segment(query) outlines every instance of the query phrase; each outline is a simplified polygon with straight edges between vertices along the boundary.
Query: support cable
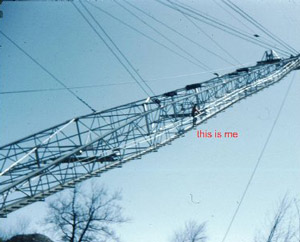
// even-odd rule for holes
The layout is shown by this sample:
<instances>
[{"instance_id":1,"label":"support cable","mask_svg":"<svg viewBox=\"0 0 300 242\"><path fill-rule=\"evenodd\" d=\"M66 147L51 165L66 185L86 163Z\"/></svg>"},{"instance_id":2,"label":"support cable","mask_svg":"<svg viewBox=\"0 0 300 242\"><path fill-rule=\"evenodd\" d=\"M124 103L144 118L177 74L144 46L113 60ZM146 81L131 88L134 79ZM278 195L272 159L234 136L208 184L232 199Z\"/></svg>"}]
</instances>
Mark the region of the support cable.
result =
<instances>
[{"instance_id":1,"label":"support cable","mask_svg":"<svg viewBox=\"0 0 300 242\"><path fill-rule=\"evenodd\" d=\"M197 72L195 73L183 74L172 76L163 77L150 79L144 80L147 82L175 79L177 78L195 76L213 72L225 70L230 69L232 69L232 66L227 66L229 67L215 69L208 71ZM16 94L42 92L53 91L57 91L66 90L66 88L44 88L42 89L28 89L20 90L8 91L4 91L0 92L0 95ZM133 81L129 81L131 82L110 83L105 84L89 85L81 86L67 87L70 89L85 89L99 87L119 86L124 85L130 84L134 84L137 82ZM238 68L247 65L252 64L252 62L248 62L240 65L235 65L234 67Z\"/></svg>"},{"instance_id":2,"label":"support cable","mask_svg":"<svg viewBox=\"0 0 300 242\"><path fill-rule=\"evenodd\" d=\"M288 57L290 55L290 51L285 51L284 49L280 49L279 47L272 45L269 43L253 37L252 35L249 35L249 33L246 33L241 30L240 30L235 27L231 26L223 21L208 15L209 14L202 13L198 10L196 10L186 4L182 3L176 5L180 6L185 9L192 12L197 15L202 16L202 18L206 19L210 21L226 28L230 30L246 37L258 43L260 43L266 45L270 48L276 49L278 51L285 52Z\"/></svg>"},{"instance_id":3,"label":"support cable","mask_svg":"<svg viewBox=\"0 0 300 242\"><path fill-rule=\"evenodd\" d=\"M239 23L242 25L251 32L251 34L257 38L259 37L260 38L265 40L266 41L270 41L270 39L268 39L263 36L257 35L255 30L246 24L242 21L236 16L220 4L217 0L213 0L216 5L217 5L224 11L233 18ZM272 42L272 45L274 45L274 42Z\"/></svg>"},{"instance_id":4,"label":"support cable","mask_svg":"<svg viewBox=\"0 0 300 242\"><path fill-rule=\"evenodd\" d=\"M91 28L103 42L106 46L111 52L119 62L134 80L138 85L145 93L147 96L151 96L148 92L141 84L133 74L123 62L117 54L112 48L105 40L92 24L86 17L83 13L74 3L75 2L71 2L74 7ZM133 67L129 61L123 54L120 50L116 45L114 45L115 47L123 57L125 60L137 75L140 76L137 72ZM102 27L93 16L91 13L90 15L95 22L99 24L98 25L102 31L103 32L105 33L108 38L109 39L110 39L112 43L114 43L112 40L106 33ZM81 1L79 1L81 4L87 11L89 14L89 12L85 6L83 5ZM152 90L151 87L150 90ZM140 78L143 80L141 77Z\"/></svg>"},{"instance_id":5,"label":"support cable","mask_svg":"<svg viewBox=\"0 0 300 242\"><path fill-rule=\"evenodd\" d=\"M250 27L243 22L239 19L233 14L219 3L217 0L213 0L216 5L217 5L224 11L228 14L239 23L242 25L251 32L254 33L256 32Z\"/></svg>"},{"instance_id":6,"label":"support cable","mask_svg":"<svg viewBox=\"0 0 300 242\"><path fill-rule=\"evenodd\" d=\"M245 33L240 31L235 28L228 25L215 18L213 18L207 15L208 14L205 15L198 11L196 11L188 7L183 6L183 4L179 5L179 4L173 2L173 5L174 4L181 8L182 12L184 10L186 15L187 15L199 21L207 24L218 29L235 36L241 39L243 39L256 45L260 46L264 48L271 48L275 49L279 54L279 51L282 55L289 56L290 52L283 50L278 47L270 45L270 44L263 41L255 38ZM164 5L175 10L175 11L179 11L176 9L171 5L161 1L162 0L156 0L158 1Z\"/></svg>"},{"instance_id":7,"label":"support cable","mask_svg":"<svg viewBox=\"0 0 300 242\"><path fill-rule=\"evenodd\" d=\"M82 103L87 107L93 112L95 112L97 111L93 108L85 101L81 98L66 85L60 80L52 73L38 61L14 41L2 31L0 29L0 33L16 47L25 55L30 59L37 65L45 72L50 76L58 83L66 89L64 90L66 90L74 96Z\"/></svg>"},{"instance_id":8,"label":"support cable","mask_svg":"<svg viewBox=\"0 0 300 242\"><path fill-rule=\"evenodd\" d=\"M227 0L227 2L224 0L221 1L224 3L230 8L256 27L266 34L272 39L290 51L295 54L298 54L298 51L275 35L267 29L261 24L248 14L230 0Z\"/></svg>"},{"instance_id":9,"label":"support cable","mask_svg":"<svg viewBox=\"0 0 300 242\"><path fill-rule=\"evenodd\" d=\"M156 95L152 89L145 81L135 68L134 68L132 64L129 60L123 53L117 45L108 34L101 25L92 14L88 9L82 2L83 1L79 0L79 2L96 24L101 30L108 39L110 42L124 59L133 71L145 85L150 91L153 94L151 95ZM148 96L150 96L147 91L143 88L142 88ZM106 43L103 37L100 38ZM136 78L134 78L137 82L138 83L140 84ZM75 6L76 6L73 2L71 3ZM88 19L86 18L84 19L88 21ZM101 36L100 34L97 36ZM92 29L96 30L95 28ZM108 49L112 50L111 48ZM77 10L79 10L78 7ZM82 15L83 17L85 16L83 15ZM92 26L91 23L90 26ZM142 85L139 86L142 87ZM83 14L82 11L81 13ZM109 46L108 44L107 46ZM117 56L116 54L115 56Z\"/></svg>"},{"instance_id":10,"label":"support cable","mask_svg":"<svg viewBox=\"0 0 300 242\"><path fill-rule=\"evenodd\" d=\"M260 153L258 159L254 168L251 174L247 184L239 201L239 203L231 219L228 227L222 240L222 242L226 242L225 241L229 233L233 223L238 213L246 195L251 184L253 180L260 163L267 146L269 142L275 127L279 118L284 105L294 80L295 74L294 72L291 82L290 82L281 104L278 112L270 130L266 140Z\"/></svg>"},{"instance_id":11,"label":"support cable","mask_svg":"<svg viewBox=\"0 0 300 242\"><path fill-rule=\"evenodd\" d=\"M152 26L130 10L120 3L118 1L114 0L114 2L126 11L143 23L145 25L150 28L155 32L166 40L171 43L187 55L193 59L200 64L200 67L205 70L209 70L211 68L204 63L181 47L169 38Z\"/></svg>"},{"instance_id":12,"label":"support cable","mask_svg":"<svg viewBox=\"0 0 300 242\"><path fill-rule=\"evenodd\" d=\"M167 0L167 1L175 7L186 19L200 31L208 38L217 46L233 60L237 63L240 64L242 64L239 61L224 48L215 40L208 34L197 24L188 16L176 6L171 1Z\"/></svg>"},{"instance_id":13,"label":"support cable","mask_svg":"<svg viewBox=\"0 0 300 242\"><path fill-rule=\"evenodd\" d=\"M185 35L180 32L174 28L170 26L158 19L154 17L145 11L133 4L126 0L122 0L125 2L133 8L147 16L165 27L173 32L177 34L188 41L194 44L200 48L213 55L217 57L227 63L232 65L234 64L230 62L220 55L216 53L201 45L197 42Z\"/></svg>"},{"instance_id":14,"label":"support cable","mask_svg":"<svg viewBox=\"0 0 300 242\"><path fill-rule=\"evenodd\" d=\"M87 1L87 3L96 9L112 18L113 19L126 26L136 32L140 34L148 39L161 46L178 56L184 59L198 67L200 67L202 68L199 64L191 60L185 56L174 50L161 42L158 41L134 27L128 24L119 18L118 18L106 11L95 5L89 1Z\"/></svg>"}]
</instances>

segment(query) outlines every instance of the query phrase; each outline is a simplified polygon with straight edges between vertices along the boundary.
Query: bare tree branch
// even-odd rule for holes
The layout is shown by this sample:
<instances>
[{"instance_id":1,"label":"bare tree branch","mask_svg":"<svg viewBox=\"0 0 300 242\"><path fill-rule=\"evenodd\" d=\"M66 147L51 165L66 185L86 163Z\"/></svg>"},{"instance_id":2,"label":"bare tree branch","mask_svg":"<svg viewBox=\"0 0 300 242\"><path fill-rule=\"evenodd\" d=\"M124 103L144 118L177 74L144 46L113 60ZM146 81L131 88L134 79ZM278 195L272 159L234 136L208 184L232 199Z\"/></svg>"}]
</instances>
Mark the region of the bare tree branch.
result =
<instances>
[{"instance_id":1,"label":"bare tree branch","mask_svg":"<svg viewBox=\"0 0 300 242\"><path fill-rule=\"evenodd\" d=\"M60 232L62 241L75 242L107 241L108 239L119 240L114 231L110 226L126 222L128 219L124 218L122 214L122 209L119 204L121 200L121 196L120 192L115 192L113 195L108 193L107 189L92 184L91 191L83 191L78 187L74 188L67 196L57 196L56 200L49 203L49 211L48 216L46 219L46 223L50 224L53 229Z\"/></svg>"},{"instance_id":2,"label":"bare tree branch","mask_svg":"<svg viewBox=\"0 0 300 242\"><path fill-rule=\"evenodd\" d=\"M171 241L172 242L203 242L207 241L206 230L206 223L198 224L198 223L194 221L190 221L186 223L184 229L178 231L174 233L174 235Z\"/></svg>"},{"instance_id":3,"label":"bare tree branch","mask_svg":"<svg viewBox=\"0 0 300 242\"><path fill-rule=\"evenodd\" d=\"M294 199L294 204L296 209L297 215L297 222L298 226L296 227L298 227L297 236L297 241L300 242L300 216L299 201L296 199Z\"/></svg>"},{"instance_id":4,"label":"bare tree branch","mask_svg":"<svg viewBox=\"0 0 300 242\"><path fill-rule=\"evenodd\" d=\"M260 230L260 234L256 236L255 241L258 242L299 242L299 237L298 239L296 235L300 233L300 227L294 225L297 223L294 209L291 205L292 199L291 201L286 194L281 201L275 213L269 224L269 229L265 231ZM298 214L298 224L300 220L299 210L297 210ZM295 204L296 205L296 201Z\"/></svg>"}]
</instances>

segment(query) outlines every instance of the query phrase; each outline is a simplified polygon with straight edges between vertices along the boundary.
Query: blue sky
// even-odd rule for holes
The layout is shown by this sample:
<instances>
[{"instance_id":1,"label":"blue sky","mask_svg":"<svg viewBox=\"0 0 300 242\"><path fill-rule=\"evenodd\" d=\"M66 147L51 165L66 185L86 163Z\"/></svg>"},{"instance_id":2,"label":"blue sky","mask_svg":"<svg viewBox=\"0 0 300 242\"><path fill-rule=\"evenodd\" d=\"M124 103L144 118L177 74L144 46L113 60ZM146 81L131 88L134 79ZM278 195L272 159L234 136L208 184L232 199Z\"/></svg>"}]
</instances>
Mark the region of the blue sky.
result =
<instances>
[{"instance_id":1,"label":"blue sky","mask_svg":"<svg viewBox=\"0 0 300 242\"><path fill-rule=\"evenodd\" d=\"M113 190L122 188L124 213L133 220L117 229L123 242L153 242L168 241L175 230L181 227L188 220L207 221L210 241L216 242L221 241L271 128L288 85L294 74L291 74L279 83L239 103L197 128L203 130L237 131L240 138L232 140L219 139L197 139L195 130L165 147L138 160L130 162L120 169L110 171L96 180ZM1 7L5 16L0 21L0 29L53 73L69 87L105 84L119 84L94 88L76 89L76 93L96 109L101 110L146 97L69 2L4 2ZM255 231L265 222L265 215L287 191L293 196L299 196L299 159L300 155L299 128L299 73L295 72L293 85L244 202L226 241L253 241ZM139 72L157 94L209 79L212 75L129 29L87 4L87 6ZM87 108L65 90L44 92L0 95L0 145L5 144L65 120L90 112ZM0 92L31 89L60 88L58 84L0 34ZM267 28L297 49L300 41L298 32L300 4L296 1L251 0L247 1L234 1ZM153 1L130 1L138 6L208 48L230 60L226 55L181 15ZM261 58L264 49L207 26L199 24L207 33L242 63L254 63ZM146 20L170 38L203 61L213 70L223 74L236 68L197 47L152 21ZM111 1L100 1L93 3L168 46L165 40L123 10ZM246 28L212 1L186 1L185 3L235 26L243 29ZM30 217L36 223L45 215L46 203L36 203L9 215L1 224L12 224L22 216ZM190 194L200 203L191 202ZM39 215L31 217L32 213Z\"/></svg>"}]
</instances>

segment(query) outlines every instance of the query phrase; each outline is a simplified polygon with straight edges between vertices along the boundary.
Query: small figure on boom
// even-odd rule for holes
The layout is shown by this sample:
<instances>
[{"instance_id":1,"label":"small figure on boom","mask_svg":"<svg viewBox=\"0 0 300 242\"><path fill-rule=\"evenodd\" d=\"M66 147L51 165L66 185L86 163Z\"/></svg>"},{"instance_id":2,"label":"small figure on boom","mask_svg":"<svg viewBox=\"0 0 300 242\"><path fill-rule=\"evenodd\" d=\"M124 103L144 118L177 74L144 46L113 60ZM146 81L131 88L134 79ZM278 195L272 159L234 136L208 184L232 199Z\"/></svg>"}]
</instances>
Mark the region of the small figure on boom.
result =
<instances>
[{"instance_id":1,"label":"small figure on boom","mask_svg":"<svg viewBox=\"0 0 300 242\"><path fill-rule=\"evenodd\" d=\"M191 114L193 118L193 126L195 126L197 121L197 117L196 116L201 114L200 110L198 109L197 104L193 104L195 105L193 106Z\"/></svg>"}]
</instances>

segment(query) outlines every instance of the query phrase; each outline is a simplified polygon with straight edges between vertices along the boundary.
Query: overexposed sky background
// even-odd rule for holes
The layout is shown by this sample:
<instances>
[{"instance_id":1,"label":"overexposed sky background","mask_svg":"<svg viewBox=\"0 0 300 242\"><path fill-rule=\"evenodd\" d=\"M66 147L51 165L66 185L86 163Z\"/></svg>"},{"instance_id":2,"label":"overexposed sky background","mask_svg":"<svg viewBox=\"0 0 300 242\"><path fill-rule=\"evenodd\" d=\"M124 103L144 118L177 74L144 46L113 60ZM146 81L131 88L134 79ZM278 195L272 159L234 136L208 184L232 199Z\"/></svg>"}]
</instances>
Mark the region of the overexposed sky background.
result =
<instances>
[{"instance_id":1,"label":"overexposed sky background","mask_svg":"<svg viewBox=\"0 0 300 242\"><path fill-rule=\"evenodd\" d=\"M124 213L133 220L116 229L123 242L159 242L168 241L175 230L183 226L187 220L207 221L209 241L221 242L236 207L272 126L288 86L294 75L294 82L259 167L226 241L253 241L255 232L265 221L265 215L286 192L299 198L300 172L299 128L300 118L298 107L300 102L299 89L299 72L294 72L277 84L242 101L197 129L211 131L237 131L240 137L234 140L218 139L197 139L195 130L165 147L138 160L130 162L121 169L111 171L96 179L111 190L122 189ZM0 21L0 29L69 87L104 85L91 88L74 89L76 93L97 110L101 110L147 97L69 2L4 2L0 6L4 16ZM71 118L91 112L65 90L46 91L12 94L3 94L2 92L37 89L61 88L58 84L18 49L0 34L0 112L0 146ZM204 81L213 77L212 72L223 74L238 68L219 59L141 14L122 1L119 2L140 16L149 24L210 67L211 72L207 72L118 22L87 3L88 8L156 93L160 94L192 83ZM271 31L297 49L300 43L299 24L300 1L276 0L234 0L240 7ZM235 62L180 14L154 1L129 1L178 31L238 66ZM265 49L239 39L199 22L200 27L242 64L250 65L261 59ZM229 10L221 1L195 1L181 0L185 3L223 21L253 34L264 35L242 19L236 20L222 8ZM186 55L147 26L129 14L112 1L105 0L92 3L174 50ZM46 214L46 203L36 203L9 215L7 219L0 219L1 226L12 226L19 217L29 217L38 231L45 232L39 222ZM193 204L190 193L198 203ZM244 24L252 28L253 32L247 29Z\"/></svg>"}]
</instances>

